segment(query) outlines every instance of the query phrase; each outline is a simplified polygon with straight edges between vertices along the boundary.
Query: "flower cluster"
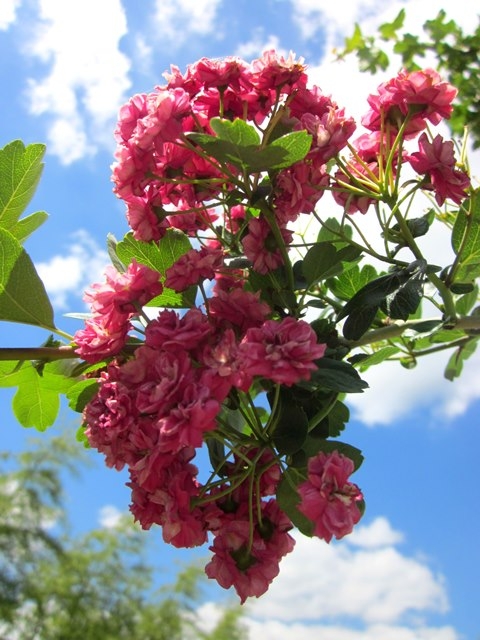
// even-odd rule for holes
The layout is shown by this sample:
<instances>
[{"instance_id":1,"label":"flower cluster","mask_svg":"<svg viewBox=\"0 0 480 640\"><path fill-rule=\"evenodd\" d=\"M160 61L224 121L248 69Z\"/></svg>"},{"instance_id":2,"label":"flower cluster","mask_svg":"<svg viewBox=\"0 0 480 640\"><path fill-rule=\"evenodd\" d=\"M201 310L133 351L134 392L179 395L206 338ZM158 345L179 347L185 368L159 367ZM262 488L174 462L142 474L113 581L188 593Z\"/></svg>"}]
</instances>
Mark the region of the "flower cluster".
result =
<instances>
[{"instance_id":1,"label":"flower cluster","mask_svg":"<svg viewBox=\"0 0 480 640\"><path fill-rule=\"evenodd\" d=\"M362 122L370 131L350 143L356 123L316 86L309 86L304 62L269 51L249 64L238 58L198 61L182 73L174 66L166 77L167 83L148 94L135 95L121 110L115 136L118 144L113 172L114 192L125 202L130 227L129 252L148 267L133 259L122 274L110 267L104 285L94 285L86 297L93 313L75 337L77 354L94 367L86 370L87 381L95 383L93 396L84 408L85 435L90 445L103 454L109 466L130 471L131 511L144 529L159 525L165 541L181 548L209 543L213 555L205 572L225 588L234 587L242 600L263 594L279 570L279 560L293 549L292 526L328 541L348 534L363 514L363 495L349 477L361 461L359 451L343 443L340 454L329 439L344 429L331 416L345 413L339 395L344 391L361 391L365 385L351 365L343 361L346 351L333 324L306 320L312 296L322 305L320 280L335 265L358 259L358 251L345 253L345 241L325 248L337 262L324 265L315 245L304 245L304 260L295 263L295 223L300 215L317 217L316 205L328 189L345 213L366 212L372 203L393 202L401 164L407 162L421 177L416 186L433 191L439 205L448 198L459 203L469 185L467 174L456 168L452 144L419 132L449 115L455 90L430 70L401 74L369 98L370 110ZM198 450L206 446L213 469L204 478L194 463ZM402 141L418 139L419 149L407 155ZM348 146L352 155L346 160L339 155ZM144 309L152 301L160 310Z\"/></svg>"},{"instance_id":2,"label":"flower cluster","mask_svg":"<svg viewBox=\"0 0 480 640\"><path fill-rule=\"evenodd\" d=\"M424 133L428 123L439 124L443 118L448 118L452 111L452 102L458 92L454 87L441 79L438 73L430 68L409 73L403 71L395 78L380 85L377 93L367 98L371 109L362 119L362 123L370 132L359 137L352 145L352 157L336 173L337 188L334 192L334 199L344 207L348 213L360 212L365 213L371 205L380 200L388 190L387 176L391 183L395 181L402 162L406 159L416 172L423 176L422 187L434 191L436 201L441 206L447 198L457 203L463 199L470 181L465 171L455 168L456 163L452 141L444 142L440 134L432 142ZM402 147L403 141L417 139L419 149L407 156ZM366 187L367 193L362 192Z\"/></svg>"}]
</instances>

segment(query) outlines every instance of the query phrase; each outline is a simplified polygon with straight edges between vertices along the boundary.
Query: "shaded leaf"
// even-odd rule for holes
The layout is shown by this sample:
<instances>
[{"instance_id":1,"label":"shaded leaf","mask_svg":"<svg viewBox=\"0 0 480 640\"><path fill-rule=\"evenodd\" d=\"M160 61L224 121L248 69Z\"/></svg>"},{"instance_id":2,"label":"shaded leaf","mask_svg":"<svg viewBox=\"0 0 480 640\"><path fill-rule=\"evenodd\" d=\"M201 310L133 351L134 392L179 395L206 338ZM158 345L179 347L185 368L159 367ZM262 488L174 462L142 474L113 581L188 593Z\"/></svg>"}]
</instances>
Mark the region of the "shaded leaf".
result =
<instances>
[{"instance_id":1,"label":"shaded leaf","mask_svg":"<svg viewBox=\"0 0 480 640\"><path fill-rule=\"evenodd\" d=\"M312 373L310 382L320 386L324 388L339 392L352 393L358 393L369 387L367 382L363 381L354 367L346 362L324 357L316 362L318 369Z\"/></svg>"},{"instance_id":2,"label":"shaded leaf","mask_svg":"<svg viewBox=\"0 0 480 640\"><path fill-rule=\"evenodd\" d=\"M293 392L287 388L281 387L280 391L274 430L272 437L275 445L280 454L292 454L299 450L302 446L306 438L308 430L308 419L304 410L298 403ZM270 393L269 398L271 399Z\"/></svg>"},{"instance_id":3,"label":"shaded leaf","mask_svg":"<svg viewBox=\"0 0 480 640\"><path fill-rule=\"evenodd\" d=\"M53 314L53 310L44 286L30 258L16 238L6 230L0 228L0 320L23 323L53 329L55 328Z\"/></svg>"},{"instance_id":4,"label":"shaded leaf","mask_svg":"<svg viewBox=\"0 0 480 640\"><path fill-rule=\"evenodd\" d=\"M314 527L314 523L301 513L298 509L298 505L300 501L300 497L297 490L298 485L307 480L306 471L290 467L285 470L277 487L276 498L279 506L282 511L287 514L294 525L298 528L300 532L309 537L313 536Z\"/></svg>"},{"instance_id":5,"label":"shaded leaf","mask_svg":"<svg viewBox=\"0 0 480 640\"><path fill-rule=\"evenodd\" d=\"M95 395L98 389L99 384L97 379L87 378L79 381L72 385L66 394L69 406L74 411L81 413L85 407Z\"/></svg>"},{"instance_id":6,"label":"shaded leaf","mask_svg":"<svg viewBox=\"0 0 480 640\"><path fill-rule=\"evenodd\" d=\"M464 362L475 352L478 342L478 338L469 340L463 345L456 349L448 361L444 374L445 378L451 381L460 376L463 369Z\"/></svg>"}]
</instances>

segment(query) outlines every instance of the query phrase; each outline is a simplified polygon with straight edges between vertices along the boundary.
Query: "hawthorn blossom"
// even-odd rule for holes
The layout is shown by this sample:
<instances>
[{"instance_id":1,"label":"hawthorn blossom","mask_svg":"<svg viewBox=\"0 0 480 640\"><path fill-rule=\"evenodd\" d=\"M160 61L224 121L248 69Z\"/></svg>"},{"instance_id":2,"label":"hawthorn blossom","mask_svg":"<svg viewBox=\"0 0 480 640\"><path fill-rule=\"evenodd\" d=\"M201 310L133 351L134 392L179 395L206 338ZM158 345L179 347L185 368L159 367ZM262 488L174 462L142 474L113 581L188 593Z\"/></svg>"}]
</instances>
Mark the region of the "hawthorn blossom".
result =
<instances>
[{"instance_id":1,"label":"hawthorn blossom","mask_svg":"<svg viewBox=\"0 0 480 640\"><path fill-rule=\"evenodd\" d=\"M261 327L248 329L239 347L240 356L243 367L247 373L253 376L261 376L280 384L290 386L301 380L308 380L312 372L317 368L315 361L324 355L326 345L317 343L316 334L308 323L290 316L280 321L270 320L265 321Z\"/></svg>"},{"instance_id":2,"label":"hawthorn blossom","mask_svg":"<svg viewBox=\"0 0 480 640\"><path fill-rule=\"evenodd\" d=\"M279 248L276 240L269 224L264 218L252 218L248 224L248 232L243 238L242 243L245 255L252 261L254 270L261 274L265 274L272 270L274 270L283 264L284 260ZM285 246L291 242L293 236L293 232L283 227L279 227Z\"/></svg>"},{"instance_id":3,"label":"hawthorn blossom","mask_svg":"<svg viewBox=\"0 0 480 640\"><path fill-rule=\"evenodd\" d=\"M306 162L298 162L292 166L279 172L275 182L275 192L274 203L277 218L284 224L295 221L299 213L311 213L322 196L329 183L329 177L324 166L318 167Z\"/></svg>"},{"instance_id":4,"label":"hawthorn blossom","mask_svg":"<svg viewBox=\"0 0 480 640\"><path fill-rule=\"evenodd\" d=\"M163 288L160 282L158 272L132 259L125 272L120 272L111 265L105 269L106 282L102 284L93 284L90 291L85 292L84 300L89 303L93 313L99 315L105 315L117 313L122 314L131 314L137 312L139 308L161 293Z\"/></svg>"},{"instance_id":5,"label":"hawthorn blossom","mask_svg":"<svg viewBox=\"0 0 480 640\"><path fill-rule=\"evenodd\" d=\"M449 118L453 110L452 103L457 93L456 89L448 83L442 80L440 75L434 69L427 69L408 72L403 70L394 78L379 85L377 94L369 95L368 102L371 109L362 119L362 124L369 130L379 130L385 118L397 131L408 115L409 119L405 133L409 135L414 135L425 128L427 120L436 126L444 118Z\"/></svg>"},{"instance_id":6,"label":"hawthorn blossom","mask_svg":"<svg viewBox=\"0 0 480 640\"><path fill-rule=\"evenodd\" d=\"M329 543L334 535L338 540L351 532L355 524L360 520L361 514L359 504L363 497L359 487L347 480L354 470L353 460L336 451L328 454L321 452L308 460L308 479L297 487L301 499L298 510L314 523L314 535L322 538Z\"/></svg>"},{"instance_id":7,"label":"hawthorn blossom","mask_svg":"<svg viewBox=\"0 0 480 640\"><path fill-rule=\"evenodd\" d=\"M422 188L434 191L436 203L440 206L449 198L458 205L466 196L466 191L470 185L470 178L465 172L455 167L456 162L453 141L444 141L440 133L430 142L425 132L418 139L419 151L412 153L407 159L415 171L420 174L424 174L426 178L422 182Z\"/></svg>"},{"instance_id":8,"label":"hawthorn blossom","mask_svg":"<svg viewBox=\"0 0 480 640\"><path fill-rule=\"evenodd\" d=\"M215 296L209 299L209 313L216 326L226 328L230 327L242 334L250 327L259 327L271 313L271 309L267 303L261 300L259 292L253 292L240 288L235 287L227 291L220 289L215 289Z\"/></svg>"},{"instance_id":9,"label":"hawthorn blossom","mask_svg":"<svg viewBox=\"0 0 480 640\"><path fill-rule=\"evenodd\" d=\"M216 272L223 264L223 250L213 250L203 246L200 250L192 249L182 256L170 267L166 271L166 275L165 286L179 292L185 291L190 286L199 284L206 279L210 280L214 278Z\"/></svg>"},{"instance_id":10,"label":"hawthorn blossom","mask_svg":"<svg viewBox=\"0 0 480 640\"><path fill-rule=\"evenodd\" d=\"M243 604L248 597L259 597L267 591L271 582L279 574L279 563L282 557L293 550L295 542L288 532L292 529L292 524L288 517L279 509L275 499L260 503L261 513L261 520L255 523L252 540L250 534L251 525L248 515L248 509L240 507L237 512L226 514L219 528L213 532L215 536L213 543L209 548L215 554L205 568L208 578L214 578L224 588L234 587Z\"/></svg>"}]
</instances>

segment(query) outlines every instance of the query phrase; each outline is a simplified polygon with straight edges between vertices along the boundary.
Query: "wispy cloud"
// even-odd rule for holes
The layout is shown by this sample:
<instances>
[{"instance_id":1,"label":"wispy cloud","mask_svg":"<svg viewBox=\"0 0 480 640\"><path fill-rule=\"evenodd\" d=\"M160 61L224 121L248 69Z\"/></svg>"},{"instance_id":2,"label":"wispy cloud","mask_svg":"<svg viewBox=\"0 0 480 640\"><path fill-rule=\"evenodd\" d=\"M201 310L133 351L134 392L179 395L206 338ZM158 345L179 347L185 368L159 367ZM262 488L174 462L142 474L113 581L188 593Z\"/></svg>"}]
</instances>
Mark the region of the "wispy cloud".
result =
<instances>
[{"instance_id":1,"label":"wispy cloud","mask_svg":"<svg viewBox=\"0 0 480 640\"><path fill-rule=\"evenodd\" d=\"M273 49L280 55L287 56L288 52L280 46L280 41L278 36L272 34L266 35L262 28L255 30L251 39L238 45L234 54L246 60L247 62L260 56L265 51Z\"/></svg>"},{"instance_id":2,"label":"wispy cloud","mask_svg":"<svg viewBox=\"0 0 480 640\"><path fill-rule=\"evenodd\" d=\"M21 4L21 0L3 0L0 4L0 31L6 30L15 22L16 18L16 13Z\"/></svg>"},{"instance_id":3,"label":"wispy cloud","mask_svg":"<svg viewBox=\"0 0 480 640\"><path fill-rule=\"evenodd\" d=\"M82 299L84 291L94 282L102 281L104 269L109 262L108 253L100 248L96 241L84 230L80 230L72 234L72 242L64 254L55 254L47 261L36 264L36 268L55 308L59 310L66 309L69 296L76 296Z\"/></svg>"},{"instance_id":4,"label":"wispy cloud","mask_svg":"<svg viewBox=\"0 0 480 640\"><path fill-rule=\"evenodd\" d=\"M192 37L197 36L203 37L211 35L218 36L217 25L218 10L222 4L222 0L156 0L154 17L156 28L156 35L159 42L162 38L167 40L169 47L177 48L181 46Z\"/></svg>"},{"instance_id":5,"label":"wispy cloud","mask_svg":"<svg viewBox=\"0 0 480 640\"><path fill-rule=\"evenodd\" d=\"M59 0L38 0L38 16L25 52L46 67L45 75L29 79L26 94L26 102L31 114L47 116L49 123L47 136L50 152L58 156L65 165L94 153L103 143L112 146L111 133L115 116L131 85L128 75L131 63L119 48L120 39L127 33L126 17L120 0L85 0L81 3L66 3Z\"/></svg>"}]
</instances>

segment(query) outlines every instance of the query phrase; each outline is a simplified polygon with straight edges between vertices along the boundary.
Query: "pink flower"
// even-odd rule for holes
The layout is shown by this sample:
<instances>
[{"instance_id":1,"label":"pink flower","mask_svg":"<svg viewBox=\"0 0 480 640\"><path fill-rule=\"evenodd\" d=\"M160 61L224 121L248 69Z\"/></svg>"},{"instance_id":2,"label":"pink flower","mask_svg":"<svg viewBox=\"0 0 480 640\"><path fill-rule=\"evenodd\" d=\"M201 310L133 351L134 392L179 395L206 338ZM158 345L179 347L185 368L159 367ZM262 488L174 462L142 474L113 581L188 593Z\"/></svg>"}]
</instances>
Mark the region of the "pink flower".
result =
<instances>
[{"instance_id":1,"label":"pink flower","mask_svg":"<svg viewBox=\"0 0 480 640\"><path fill-rule=\"evenodd\" d=\"M301 380L309 380L312 371L317 368L314 361L322 357L327 347L323 344L318 344L315 333L309 324L301 320L297 320L292 317L288 317L280 321L268 320L259 328L249 328L239 347L241 361L246 372L251 375L264 377L278 383L290 386Z\"/></svg>"},{"instance_id":2,"label":"pink flower","mask_svg":"<svg viewBox=\"0 0 480 640\"><path fill-rule=\"evenodd\" d=\"M376 130L381 129L382 115L398 130L408 114L410 119L406 132L413 135L426 127L425 120L429 120L432 124L437 124L444 118L449 118L453 109L452 102L458 92L453 86L442 80L439 74L432 69L428 69L410 72L402 71L394 78L378 86L378 94L369 96L368 101L372 110L362 119L362 123L367 129Z\"/></svg>"},{"instance_id":3,"label":"pink flower","mask_svg":"<svg viewBox=\"0 0 480 640\"><path fill-rule=\"evenodd\" d=\"M355 467L352 460L337 451L328 454L321 452L309 460L308 467L308 480L299 485L298 490L301 500L297 509L314 523L314 535L324 539L329 542L334 535L338 540L352 531L354 525L360 520L361 514L358 504L363 498L362 494L359 488L348 480Z\"/></svg>"},{"instance_id":4,"label":"pink flower","mask_svg":"<svg viewBox=\"0 0 480 640\"><path fill-rule=\"evenodd\" d=\"M452 141L444 141L439 133L431 143L424 132L420 137L418 142L420 150L411 154L407 159L416 172L426 176L426 181L422 182L422 187L434 191L437 204L442 205L448 197L459 205L466 195L465 191L470 185L470 179L465 172L455 167L456 162L454 152L454 146Z\"/></svg>"},{"instance_id":5,"label":"pink flower","mask_svg":"<svg viewBox=\"0 0 480 640\"><path fill-rule=\"evenodd\" d=\"M239 288L234 288L229 291L218 289L215 296L209 299L209 305L210 315L214 320L216 325L224 327L229 326L243 334L248 328L260 326L271 312L269 305L261 300L258 292L256 293Z\"/></svg>"},{"instance_id":6,"label":"pink flower","mask_svg":"<svg viewBox=\"0 0 480 640\"><path fill-rule=\"evenodd\" d=\"M203 246L200 250L192 249L182 256L170 267L166 271L166 275L165 286L179 292L185 291L190 286L198 284L207 279L211 280L215 277L215 273L223 264L223 250L211 250Z\"/></svg>"},{"instance_id":7,"label":"pink flower","mask_svg":"<svg viewBox=\"0 0 480 640\"><path fill-rule=\"evenodd\" d=\"M306 162L298 162L292 166L279 172L276 179L274 204L276 209L277 217L284 223L295 220L300 213L311 213L314 209L316 204L322 196L325 188L330 181L325 166L318 167Z\"/></svg>"},{"instance_id":8,"label":"pink flower","mask_svg":"<svg viewBox=\"0 0 480 640\"><path fill-rule=\"evenodd\" d=\"M159 349L176 352L181 351L192 351L201 350L205 342L212 332L212 328L206 316L197 308L191 308L181 318L178 313L172 310L164 310L160 312L157 318L153 320L147 325L146 332L146 345Z\"/></svg>"},{"instance_id":9,"label":"pink flower","mask_svg":"<svg viewBox=\"0 0 480 640\"><path fill-rule=\"evenodd\" d=\"M210 548L214 553L211 561L206 565L205 570L208 577L213 578L224 588L234 587L240 597L242 604L249 597L258 597L267 591L271 582L279 574L279 563L282 557L293 550L295 542L288 532L293 528L290 519L279 509L275 500L261 502L261 520L255 523L252 541L250 537L251 526L248 516L248 508L233 514L227 513L219 529L215 531L215 540ZM252 543L249 547L250 539Z\"/></svg>"},{"instance_id":10,"label":"pink flower","mask_svg":"<svg viewBox=\"0 0 480 640\"><path fill-rule=\"evenodd\" d=\"M249 78L256 89L265 90L271 90L278 88L289 89L306 86L307 78L305 71L306 67L303 63L303 57L295 61L295 56L291 51L288 58L286 59L278 54L273 50L268 50L263 53L261 57L251 63L251 74Z\"/></svg>"},{"instance_id":11,"label":"pink flower","mask_svg":"<svg viewBox=\"0 0 480 640\"><path fill-rule=\"evenodd\" d=\"M252 218L248 224L248 232L243 239L242 243L245 254L252 262L254 270L264 275L282 265L284 261L268 222L262 218ZM288 245L291 241L293 235L292 232L285 228L280 229L285 244Z\"/></svg>"},{"instance_id":12,"label":"pink flower","mask_svg":"<svg viewBox=\"0 0 480 640\"><path fill-rule=\"evenodd\" d=\"M156 296L161 294L163 288L159 279L159 273L144 265L137 263L134 258L124 273L117 271L112 265L105 270L106 280L105 284L93 284L90 291L85 294L84 299L90 303L93 314L134 314L144 305Z\"/></svg>"},{"instance_id":13,"label":"pink flower","mask_svg":"<svg viewBox=\"0 0 480 640\"><path fill-rule=\"evenodd\" d=\"M104 359L112 356L118 354L125 345L131 325L128 319L129 314L116 314L94 315L93 317L86 320L84 329L78 330L74 335L73 341L76 345L75 351L81 358L90 363L96 363Z\"/></svg>"}]
</instances>

